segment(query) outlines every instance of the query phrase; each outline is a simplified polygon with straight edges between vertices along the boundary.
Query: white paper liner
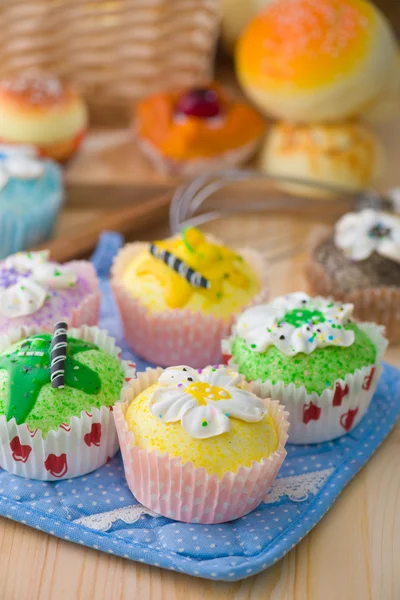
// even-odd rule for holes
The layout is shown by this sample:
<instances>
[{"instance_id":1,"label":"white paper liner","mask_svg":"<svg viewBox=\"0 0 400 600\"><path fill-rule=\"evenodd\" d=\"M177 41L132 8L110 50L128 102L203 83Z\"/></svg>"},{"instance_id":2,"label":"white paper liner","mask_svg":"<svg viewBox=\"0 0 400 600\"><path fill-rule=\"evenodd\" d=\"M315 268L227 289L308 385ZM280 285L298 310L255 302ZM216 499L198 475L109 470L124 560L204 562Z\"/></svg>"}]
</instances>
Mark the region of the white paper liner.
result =
<instances>
[{"instance_id":1,"label":"white paper liner","mask_svg":"<svg viewBox=\"0 0 400 600\"><path fill-rule=\"evenodd\" d=\"M195 159L181 160L175 160L162 155L158 149L146 139L136 136L137 142L142 151L146 156L158 172L165 175L183 176L188 177L219 169L230 168L247 162L255 153L259 147L263 136L259 136L255 139L240 147L225 152L217 156L205 157Z\"/></svg>"},{"instance_id":2,"label":"white paper liner","mask_svg":"<svg viewBox=\"0 0 400 600\"><path fill-rule=\"evenodd\" d=\"M308 394L304 386L296 387L293 383L286 385L280 381L274 384L270 381L252 381L254 393L262 398L271 397L278 399L285 407L289 414L290 426L289 443L298 444L310 444L333 440L351 431L361 420L368 408L374 393L382 371L381 361L388 343L383 334L385 329L373 323L358 323L358 327L367 334L377 349L377 355L375 363L355 371L354 374L347 374L345 378L336 380L333 389L326 389L320 396L315 392ZM231 345L233 337L223 341L222 345L225 361L230 367L240 372L240 368L231 357Z\"/></svg>"},{"instance_id":3,"label":"white paper liner","mask_svg":"<svg viewBox=\"0 0 400 600\"><path fill-rule=\"evenodd\" d=\"M211 364L218 364L222 362L221 347L221 340L228 335L237 316L234 314L227 320L199 312L195 313L185 309L173 309L160 312L152 312L130 293L120 281L127 266L135 256L148 246L143 243L134 243L126 246L120 251L115 260L112 269L111 285L116 302L118 306L123 326L125 339L133 351L139 356L157 365L168 366L183 364L197 368L201 368ZM261 281L261 291L250 301L249 306L265 302L269 293L266 262L260 253L250 249L244 249L239 252L255 271Z\"/></svg>"},{"instance_id":4,"label":"white paper liner","mask_svg":"<svg viewBox=\"0 0 400 600\"><path fill-rule=\"evenodd\" d=\"M63 423L54 431L50 431L44 440L41 430L31 431L26 424L17 425L14 418L7 422L5 415L0 416L0 466L7 471L19 476L46 481L52 481L80 476L90 472L105 464L118 451L118 441L111 407L104 406L99 409L93 408L88 411L82 411L79 417L73 416L68 423ZM120 355L120 349L115 344L115 340L107 332L96 327L83 326L77 329L73 328L68 331L69 336L95 343L101 349L117 359ZM30 327L10 330L7 334L0 334L0 353L12 344L23 338L44 331L37 328ZM124 388L135 375L135 363L121 360L125 379ZM116 403L120 398L110 399L110 405Z\"/></svg>"},{"instance_id":5,"label":"white paper liner","mask_svg":"<svg viewBox=\"0 0 400 600\"><path fill-rule=\"evenodd\" d=\"M125 414L131 402L145 389L157 382L162 369L149 369L144 373L139 373L124 390L122 396L125 401L115 404L114 415L124 463L126 478L130 489L138 501L156 513L180 521L196 523L221 523L238 518L252 511L262 502L277 474L286 455L285 445L287 440L288 419L287 414L279 402L269 399L265 400L266 407L278 433L278 449L268 457L259 462L254 461L251 467L240 467L237 473L227 472L221 479L216 475L209 475L204 468L195 468L191 462L182 464L179 457L170 457L167 453L161 454L155 450L150 452L135 445L134 434L128 430ZM246 389L252 390L251 384L245 384Z\"/></svg>"}]
</instances>

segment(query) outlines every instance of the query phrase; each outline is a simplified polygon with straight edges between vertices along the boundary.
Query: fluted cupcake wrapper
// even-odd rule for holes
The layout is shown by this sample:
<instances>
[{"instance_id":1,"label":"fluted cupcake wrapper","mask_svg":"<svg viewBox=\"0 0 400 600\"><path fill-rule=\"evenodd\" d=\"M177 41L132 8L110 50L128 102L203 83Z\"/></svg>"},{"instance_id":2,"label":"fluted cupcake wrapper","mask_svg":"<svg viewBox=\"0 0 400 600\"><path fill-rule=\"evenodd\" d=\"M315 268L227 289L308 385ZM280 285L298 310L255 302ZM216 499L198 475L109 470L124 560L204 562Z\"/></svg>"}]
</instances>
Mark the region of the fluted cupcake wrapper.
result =
<instances>
[{"instance_id":1,"label":"fluted cupcake wrapper","mask_svg":"<svg viewBox=\"0 0 400 600\"><path fill-rule=\"evenodd\" d=\"M358 327L368 335L377 349L377 357L375 363L364 367L334 382L333 389L328 388L321 394L307 392L304 386L298 388L292 383L286 386L282 381L274 384L270 381L252 381L254 391L260 398L272 397L278 399L285 407L289 414L290 425L289 438L289 443L298 444L309 444L329 441L339 437L351 431L361 420L368 408L374 393L382 371L381 361L387 346L387 341L383 335L383 328L373 323L359 323ZM240 367L235 364L231 356L231 339L223 341L223 349L225 361L228 365L240 372Z\"/></svg>"},{"instance_id":2,"label":"fluted cupcake wrapper","mask_svg":"<svg viewBox=\"0 0 400 600\"><path fill-rule=\"evenodd\" d=\"M262 502L277 474L286 455L285 445L287 440L288 419L287 414L279 403L270 399L265 400L267 410L278 432L278 449L268 457L259 462L254 461L251 467L240 467L237 473L227 472L221 479L216 475L209 475L204 468L195 468L190 461L182 465L180 457L174 457L154 451L150 452L135 445L134 434L128 430L125 414L131 402L144 390L155 383L162 371L161 369L149 369L144 373L140 373L123 392L124 401L114 406L114 415L123 458L126 478L130 489L138 501L156 513L175 520L194 523L220 523L236 519L252 511ZM252 385L246 384L247 389L252 389Z\"/></svg>"},{"instance_id":3,"label":"fluted cupcake wrapper","mask_svg":"<svg viewBox=\"0 0 400 600\"><path fill-rule=\"evenodd\" d=\"M9 255L35 246L51 238L57 219L58 215L63 203L64 194L61 189L52 193L47 196L44 208L36 207L32 207L32 210L19 213L4 209L0 210L0 259L4 259Z\"/></svg>"},{"instance_id":4,"label":"fluted cupcake wrapper","mask_svg":"<svg viewBox=\"0 0 400 600\"><path fill-rule=\"evenodd\" d=\"M132 296L119 281L128 263L147 246L141 243L133 243L123 248L117 256L112 269L111 285L121 316L126 341L135 353L148 361L158 365L171 366L182 364L198 368L221 362L222 358L220 345L223 338L228 335L237 315L233 315L227 320L199 312L193 313L187 310L176 309L159 312L152 312L137 299ZM250 249L240 250L241 255L253 267L261 282L261 290L252 300L248 306L265 302L268 297L268 288L265 262L259 253Z\"/></svg>"},{"instance_id":5,"label":"fluted cupcake wrapper","mask_svg":"<svg viewBox=\"0 0 400 600\"><path fill-rule=\"evenodd\" d=\"M385 327L388 340L392 343L400 341L400 288L395 286L380 286L372 288L362 288L347 292L340 289L331 278L321 263L315 259L314 251L320 243L327 239L331 233L330 228L320 227L309 240L310 254L306 267L306 274L312 295L320 295L324 297L331 297L344 303L350 303L354 305L354 316L361 321L375 322Z\"/></svg>"},{"instance_id":6,"label":"fluted cupcake wrapper","mask_svg":"<svg viewBox=\"0 0 400 600\"><path fill-rule=\"evenodd\" d=\"M100 317L101 297L101 293L99 289L99 282L94 268L92 264L86 261L73 261L67 264L81 277L84 277L89 283L92 291L83 298L79 305L72 310L71 316L66 318L66 321L70 327L78 328L84 325L93 326L97 326Z\"/></svg>"},{"instance_id":7,"label":"fluted cupcake wrapper","mask_svg":"<svg viewBox=\"0 0 400 600\"><path fill-rule=\"evenodd\" d=\"M80 416L73 416L68 423L62 423L57 430L50 431L44 439L41 430L31 431L26 424L17 425L14 418L8 421L4 415L0 416L0 466L7 471L19 476L46 481L52 481L80 476L90 472L105 464L118 451L118 440L111 405L80 412ZM120 350L115 344L115 340L107 332L96 327L82 326L84 327L69 329L69 335L94 343L102 350L117 359L120 355ZM0 353L11 344L25 337L39 333L44 330L35 328L23 328L10 330L7 334L0 334ZM126 386L135 375L135 364L121 360ZM112 398L109 405L114 403L120 398Z\"/></svg>"},{"instance_id":8,"label":"fluted cupcake wrapper","mask_svg":"<svg viewBox=\"0 0 400 600\"><path fill-rule=\"evenodd\" d=\"M193 176L219 169L227 169L244 163L250 159L252 155L256 152L261 142L262 136L243 145L243 146L226 151L216 156L206 158L202 157L194 159L183 160L176 160L165 156L152 144L147 140L137 135L136 138L139 146L158 172L165 174L178 176Z\"/></svg>"}]
</instances>

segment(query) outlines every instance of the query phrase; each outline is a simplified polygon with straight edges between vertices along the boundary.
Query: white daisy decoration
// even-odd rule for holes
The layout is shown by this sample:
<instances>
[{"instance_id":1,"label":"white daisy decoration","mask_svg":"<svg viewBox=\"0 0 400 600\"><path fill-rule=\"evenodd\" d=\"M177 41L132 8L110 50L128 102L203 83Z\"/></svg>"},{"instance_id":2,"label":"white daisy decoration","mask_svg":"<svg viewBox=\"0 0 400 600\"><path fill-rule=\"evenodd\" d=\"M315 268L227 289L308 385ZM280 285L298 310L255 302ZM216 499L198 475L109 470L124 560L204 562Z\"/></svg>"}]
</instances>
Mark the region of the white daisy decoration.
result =
<instances>
[{"instance_id":1,"label":"white daisy decoration","mask_svg":"<svg viewBox=\"0 0 400 600\"><path fill-rule=\"evenodd\" d=\"M6 186L11 178L29 180L33 180L41 177L44 172L44 162L37 158L36 150L32 146L4 145L0 145L0 190Z\"/></svg>"},{"instance_id":2,"label":"white daisy decoration","mask_svg":"<svg viewBox=\"0 0 400 600\"><path fill-rule=\"evenodd\" d=\"M63 266L53 262L49 262L49 250L37 252L18 253L9 257L4 261L0 263L0 314L7 318L15 318L32 314L38 311L44 304L50 288L63 289L74 286L77 278L75 273Z\"/></svg>"},{"instance_id":3,"label":"white daisy decoration","mask_svg":"<svg viewBox=\"0 0 400 600\"><path fill-rule=\"evenodd\" d=\"M169 423L181 421L183 428L190 437L201 439L217 436L229 431L230 427L230 418L234 418L248 422L257 422L262 420L266 412L263 402L254 394L240 387L243 377L225 367L211 366L198 370L185 366L179 366L166 369L158 379L159 387L154 391L149 400L149 408L153 416L165 423Z\"/></svg>"},{"instance_id":4,"label":"white daisy decoration","mask_svg":"<svg viewBox=\"0 0 400 600\"><path fill-rule=\"evenodd\" d=\"M383 256L400 264L400 217L370 209L358 212L345 214L336 224L334 237L336 247L342 250L346 256L355 261L362 261L367 259L375 252Z\"/></svg>"},{"instance_id":5,"label":"white daisy decoration","mask_svg":"<svg viewBox=\"0 0 400 600\"><path fill-rule=\"evenodd\" d=\"M268 347L275 346L286 355L293 356L299 353L309 354L317 348L329 346L351 346L354 341L354 331L344 329L344 325L348 323L354 308L352 304L341 304L319 297L311 298L305 293L299 292L277 298L269 304L256 306L247 310L239 317L235 329L235 335L244 339L246 343L253 351L261 353L266 351Z\"/></svg>"}]
</instances>

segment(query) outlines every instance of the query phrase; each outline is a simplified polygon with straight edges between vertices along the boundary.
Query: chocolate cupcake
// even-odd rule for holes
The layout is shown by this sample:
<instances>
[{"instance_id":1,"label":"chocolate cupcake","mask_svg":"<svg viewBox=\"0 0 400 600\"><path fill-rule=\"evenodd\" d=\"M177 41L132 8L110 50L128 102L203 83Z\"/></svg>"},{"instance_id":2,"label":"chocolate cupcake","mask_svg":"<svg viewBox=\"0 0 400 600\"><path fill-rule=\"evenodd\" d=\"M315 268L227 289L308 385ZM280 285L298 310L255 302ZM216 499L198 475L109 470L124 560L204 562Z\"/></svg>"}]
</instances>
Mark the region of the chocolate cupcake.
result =
<instances>
[{"instance_id":1,"label":"chocolate cupcake","mask_svg":"<svg viewBox=\"0 0 400 600\"><path fill-rule=\"evenodd\" d=\"M400 338L400 314L398 307L400 300L400 218L388 213L367 209L357 213L347 213L336 224L333 232L325 231L317 235L311 245L309 261L306 268L307 277L313 294L328 296L340 301L355 304L355 317L364 321L374 321L386 327L388 339L393 342Z\"/></svg>"}]
</instances>

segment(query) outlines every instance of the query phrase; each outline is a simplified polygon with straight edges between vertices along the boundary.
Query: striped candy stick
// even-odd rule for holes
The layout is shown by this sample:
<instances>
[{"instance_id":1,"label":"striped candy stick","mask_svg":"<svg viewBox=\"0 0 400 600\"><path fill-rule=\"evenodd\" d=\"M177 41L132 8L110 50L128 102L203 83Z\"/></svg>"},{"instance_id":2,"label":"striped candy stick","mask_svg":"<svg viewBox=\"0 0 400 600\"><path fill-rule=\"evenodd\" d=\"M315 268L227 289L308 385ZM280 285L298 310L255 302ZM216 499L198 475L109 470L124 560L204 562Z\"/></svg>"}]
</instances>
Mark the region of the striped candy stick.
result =
<instances>
[{"instance_id":1,"label":"striped candy stick","mask_svg":"<svg viewBox=\"0 0 400 600\"><path fill-rule=\"evenodd\" d=\"M154 244L150 244L150 253L156 258L163 261L168 266L180 275L186 279L191 286L208 289L211 287L211 282L199 273L194 270L182 260L166 250L161 248Z\"/></svg>"},{"instance_id":2,"label":"striped candy stick","mask_svg":"<svg viewBox=\"0 0 400 600\"><path fill-rule=\"evenodd\" d=\"M53 337L51 344L51 383L53 388L64 388L64 379L65 363L67 351L67 335L68 325L64 322L58 322L54 327Z\"/></svg>"}]
</instances>

